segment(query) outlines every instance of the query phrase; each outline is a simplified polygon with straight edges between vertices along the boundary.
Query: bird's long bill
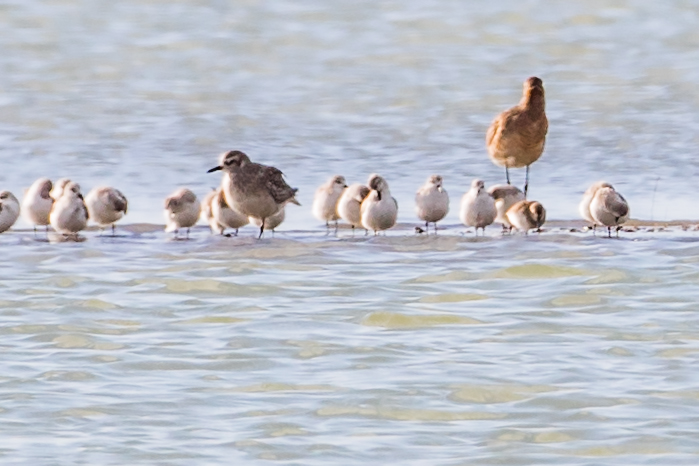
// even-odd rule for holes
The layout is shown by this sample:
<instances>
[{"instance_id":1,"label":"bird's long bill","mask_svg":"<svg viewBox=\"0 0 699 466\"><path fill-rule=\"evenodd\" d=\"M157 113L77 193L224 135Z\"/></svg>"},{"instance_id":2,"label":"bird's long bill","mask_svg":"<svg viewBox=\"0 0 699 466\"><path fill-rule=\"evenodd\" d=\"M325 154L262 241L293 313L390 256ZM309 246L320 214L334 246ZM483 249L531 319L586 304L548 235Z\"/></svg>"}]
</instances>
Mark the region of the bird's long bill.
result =
<instances>
[{"instance_id":1,"label":"bird's long bill","mask_svg":"<svg viewBox=\"0 0 699 466\"><path fill-rule=\"evenodd\" d=\"M208 170L207 173L211 173L217 171L222 170L223 167L221 166L217 166Z\"/></svg>"},{"instance_id":2,"label":"bird's long bill","mask_svg":"<svg viewBox=\"0 0 699 466\"><path fill-rule=\"evenodd\" d=\"M295 204L299 206L301 206L300 202L295 199L295 197L289 200L289 202Z\"/></svg>"}]
</instances>

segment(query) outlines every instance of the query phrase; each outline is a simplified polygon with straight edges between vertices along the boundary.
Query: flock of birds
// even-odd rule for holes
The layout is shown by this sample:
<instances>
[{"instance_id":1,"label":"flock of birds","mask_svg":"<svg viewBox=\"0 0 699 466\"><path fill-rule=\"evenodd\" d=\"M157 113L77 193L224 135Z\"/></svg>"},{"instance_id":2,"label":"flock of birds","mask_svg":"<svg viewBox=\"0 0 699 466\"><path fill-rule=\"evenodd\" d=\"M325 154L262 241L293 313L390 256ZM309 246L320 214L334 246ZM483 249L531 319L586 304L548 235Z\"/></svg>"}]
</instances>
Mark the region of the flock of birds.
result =
<instances>
[{"instance_id":1,"label":"flock of birds","mask_svg":"<svg viewBox=\"0 0 699 466\"><path fill-rule=\"evenodd\" d=\"M510 232L513 228L526 234L530 230L540 230L546 219L546 211L541 203L527 200L529 168L542 154L548 129L543 83L538 77L531 77L524 82L523 96L519 104L499 114L491 124L486 135L486 144L491 160L496 164L505 168L507 184L495 185L486 190L483 180L473 180L470 190L462 197L459 216L464 225L475 228L476 232L497 221ZM285 219L285 208L288 203L301 204L294 198L298 190L287 185L280 169L252 162L244 152L235 150L222 153L218 164L208 172L223 171L221 184L200 202L190 189L180 188L165 199L166 231L177 233L184 228L187 234L202 216L213 231L223 235L228 228L236 230L250 222L260 227L259 238L267 230L273 230ZM83 198L78 183L63 178L54 184L46 177L35 181L27 191L21 204L10 191L0 191L0 233L9 229L22 213L34 226L50 226L60 234L76 237L90 219L102 229L112 226L127 213L127 198L118 190L111 187L96 187ZM391 195L387 181L378 174L371 174L366 185L358 184L347 185L344 176L335 175L317 189L313 202L312 213L330 229L330 222L346 221L353 229L360 228L376 233L392 228L397 221L398 203ZM610 237L613 229L617 232L629 217L629 203L607 182L596 182L586 191L579 206L580 215L594 227L606 226ZM416 228L421 232L429 231L429 224L437 225L449 212L449 197L440 175L431 175L415 195L416 213L426 229ZM524 191L510 184L509 169L526 167Z\"/></svg>"}]
</instances>

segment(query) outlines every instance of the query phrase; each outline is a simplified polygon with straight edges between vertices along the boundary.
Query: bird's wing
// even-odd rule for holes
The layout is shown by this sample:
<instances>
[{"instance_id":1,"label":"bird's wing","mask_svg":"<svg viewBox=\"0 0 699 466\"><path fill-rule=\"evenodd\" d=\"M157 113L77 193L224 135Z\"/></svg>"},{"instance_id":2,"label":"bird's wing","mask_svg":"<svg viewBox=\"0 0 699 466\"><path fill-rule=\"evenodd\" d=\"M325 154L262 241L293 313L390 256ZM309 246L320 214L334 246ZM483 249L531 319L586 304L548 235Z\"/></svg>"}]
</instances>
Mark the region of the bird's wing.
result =
<instances>
[{"instance_id":1,"label":"bird's wing","mask_svg":"<svg viewBox=\"0 0 699 466\"><path fill-rule=\"evenodd\" d=\"M611 213L617 217L623 217L627 215L629 211L628 205L626 201L621 194L614 192L614 195L606 196L604 204L605 208Z\"/></svg>"},{"instance_id":2,"label":"bird's wing","mask_svg":"<svg viewBox=\"0 0 699 466\"><path fill-rule=\"evenodd\" d=\"M266 167L263 173L265 185L272 196L277 203L282 203L289 200L294 197L296 191L287 184L283 177L283 173L278 169L274 167Z\"/></svg>"},{"instance_id":3,"label":"bird's wing","mask_svg":"<svg viewBox=\"0 0 699 466\"><path fill-rule=\"evenodd\" d=\"M80 200L81 201L80 206L83 210L85 215L86 220L90 219L89 212L85 203L82 194L78 193L78 195L77 195Z\"/></svg>"},{"instance_id":4,"label":"bird's wing","mask_svg":"<svg viewBox=\"0 0 699 466\"><path fill-rule=\"evenodd\" d=\"M487 131L486 136L486 142L487 146L490 146L500 129L501 119L499 115L491 124Z\"/></svg>"},{"instance_id":5,"label":"bird's wing","mask_svg":"<svg viewBox=\"0 0 699 466\"><path fill-rule=\"evenodd\" d=\"M107 195L109 203L113 206L116 211L122 211L127 214L127 208L128 204L126 198L120 191L116 190L107 190Z\"/></svg>"}]
</instances>

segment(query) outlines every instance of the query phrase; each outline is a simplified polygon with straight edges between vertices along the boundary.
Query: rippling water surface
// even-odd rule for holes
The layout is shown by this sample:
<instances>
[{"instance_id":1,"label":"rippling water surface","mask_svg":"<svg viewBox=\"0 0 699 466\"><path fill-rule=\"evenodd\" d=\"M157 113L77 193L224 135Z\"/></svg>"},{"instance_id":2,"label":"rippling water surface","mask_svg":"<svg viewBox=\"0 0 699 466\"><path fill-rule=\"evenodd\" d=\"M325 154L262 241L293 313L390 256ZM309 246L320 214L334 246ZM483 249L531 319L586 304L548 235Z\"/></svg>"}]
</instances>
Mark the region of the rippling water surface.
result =
<instances>
[{"instance_id":1,"label":"rippling water surface","mask_svg":"<svg viewBox=\"0 0 699 466\"><path fill-rule=\"evenodd\" d=\"M689 230L623 232L616 241L555 227L540 235L502 237L494 226L483 239L456 226L458 199L476 175L492 185L505 176L486 157L483 134L495 114L519 100L522 80L533 74L544 78L551 127L545 154L532 168L531 195L547 207L550 218L574 219L579 196L593 180L608 179L629 199L634 217L648 219L699 218L694 200L699 120L699 16L694 2L508 1L472 4L455 1L357 2L52 1L0 4L0 187L20 194L37 176L71 176L85 188L104 183L117 186L130 198L130 212L118 238L102 237L90 231L82 243L53 243L32 234L20 220L16 231L0 235L0 461L4 464L316 464L563 465L697 464L699 407L697 289L699 278L699 233ZM202 197L219 179L206 173L221 150L244 149L254 159L280 167L299 190L302 207L290 206L278 234L257 241L249 227L237 238L216 237L199 227L188 241L173 241L156 225L162 223L162 199L180 185L190 186ZM387 178L400 205L401 228L382 237L327 235L309 211L314 188L336 171L355 183L378 171ZM435 237L413 236L412 198L417 187L434 171L443 174L453 202L446 229Z\"/></svg>"}]
</instances>

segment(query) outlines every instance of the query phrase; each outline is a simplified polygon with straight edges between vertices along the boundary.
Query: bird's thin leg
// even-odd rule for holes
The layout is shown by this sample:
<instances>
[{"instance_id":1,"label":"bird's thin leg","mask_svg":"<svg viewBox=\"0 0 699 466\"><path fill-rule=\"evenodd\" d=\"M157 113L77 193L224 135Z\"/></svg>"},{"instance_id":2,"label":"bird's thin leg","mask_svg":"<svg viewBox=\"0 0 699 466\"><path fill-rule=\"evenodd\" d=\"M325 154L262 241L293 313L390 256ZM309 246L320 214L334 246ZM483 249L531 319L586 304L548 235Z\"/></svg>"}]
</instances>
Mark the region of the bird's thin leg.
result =
<instances>
[{"instance_id":1,"label":"bird's thin leg","mask_svg":"<svg viewBox=\"0 0 699 466\"><path fill-rule=\"evenodd\" d=\"M434 234L437 235L437 222L434 222Z\"/></svg>"},{"instance_id":2,"label":"bird's thin leg","mask_svg":"<svg viewBox=\"0 0 699 466\"><path fill-rule=\"evenodd\" d=\"M189 239L190 228L188 226L186 233L186 238Z\"/></svg>"},{"instance_id":3,"label":"bird's thin leg","mask_svg":"<svg viewBox=\"0 0 699 466\"><path fill-rule=\"evenodd\" d=\"M260 232L258 238L259 239L261 239L262 236L264 231L264 227L265 219L262 219L261 225L260 228Z\"/></svg>"},{"instance_id":4,"label":"bird's thin leg","mask_svg":"<svg viewBox=\"0 0 699 466\"><path fill-rule=\"evenodd\" d=\"M528 185L529 169L529 165L526 166L525 182L524 191L524 196L526 200L528 189Z\"/></svg>"},{"instance_id":5,"label":"bird's thin leg","mask_svg":"<svg viewBox=\"0 0 699 466\"><path fill-rule=\"evenodd\" d=\"M611 238L611 228L612 227L608 226L608 237Z\"/></svg>"},{"instance_id":6,"label":"bird's thin leg","mask_svg":"<svg viewBox=\"0 0 699 466\"><path fill-rule=\"evenodd\" d=\"M238 236L238 228L236 228L235 233L234 232L233 236Z\"/></svg>"},{"instance_id":7,"label":"bird's thin leg","mask_svg":"<svg viewBox=\"0 0 699 466\"><path fill-rule=\"evenodd\" d=\"M112 236L115 236L115 224L113 224L111 225L112 229Z\"/></svg>"},{"instance_id":8,"label":"bird's thin leg","mask_svg":"<svg viewBox=\"0 0 699 466\"><path fill-rule=\"evenodd\" d=\"M616 237L619 238L619 232L622 227L621 226L617 226L616 231Z\"/></svg>"},{"instance_id":9,"label":"bird's thin leg","mask_svg":"<svg viewBox=\"0 0 699 466\"><path fill-rule=\"evenodd\" d=\"M353 223L351 227L352 231L352 235L354 238L355 232L355 226Z\"/></svg>"},{"instance_id":10,"label":"bird's thin leg","mask_svg":"<svg viewBox=\"0 0 699 466\"><path fill-rule=\"evenodd\" d=\"M335 220L335 233L337 236L339 226L338 221L339 220Z\"/></svg>"},{"instance_id":11,"label":"bird's thin leg","mask_svg":"<svg viewBox=\"0 0 699 466\"><path fill-rule=\"evenodd\" d=\"M508 166L506 166L506 174L507 184L509 185L511 184L509 174Z\"/></svg>"},{"instance_id":12,"label":"bird's thin leg","mask_svg":"<svg viewBox=\"0 0 699 466\"><path fill-rule=\"evenodd\" d=\"M34 234L35 238L37 234L37 228L35 224L34 226Z\"/></svg>"}]
</instances>

